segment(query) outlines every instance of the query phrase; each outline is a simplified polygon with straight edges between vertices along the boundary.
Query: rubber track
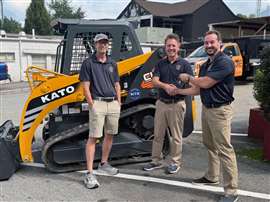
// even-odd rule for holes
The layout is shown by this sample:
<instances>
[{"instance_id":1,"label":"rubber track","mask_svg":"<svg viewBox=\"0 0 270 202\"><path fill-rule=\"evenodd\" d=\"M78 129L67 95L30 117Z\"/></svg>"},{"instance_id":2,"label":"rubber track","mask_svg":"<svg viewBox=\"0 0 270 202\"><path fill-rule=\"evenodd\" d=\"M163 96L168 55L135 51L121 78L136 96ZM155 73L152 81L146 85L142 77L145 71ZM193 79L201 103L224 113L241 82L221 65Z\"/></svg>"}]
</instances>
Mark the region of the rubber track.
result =
<instances>
[{"instance_id":1,"label":"rubber track","mask_svg":"<svg viewBox=\"0 0 270 202\"><path fill-rule=\"evenodd\" d=\"M52 155L52 150L51 150L53 146L54 145L60 142L68 139L78 135L82 133L87 132L89 128L89 124L85 123L64 131L60 132L49 138L48 138L43 146L42 151L42 159L45 165L45 166L49 171L58 173L69 172L73 171L82 170L86 168L86 164L84 163L59 164L55 162L54 161ZM142 111L148 109L155 109L155 105L151 104L145 104L143 105L135 106L121 112L121 116L120 117L121 119L131 115Z\"/></svg>"},{"instance_id":2,"label":"rubber track","mask_svg":"<svg viewBox=\"0 0 270 202\"><path fill-rule=\"evenodd\" d=\"M67 164L61 165L63 164L58 164L53 160L52 156L51 149L53 145L73 137L81 133L88 131L89 127L88 123L86 123L77 126L71 129L66 130L59 133L47 139L42 149L42 159L44 163L46 168L52 172L56 172L58 173L65 172L69 172L79 170L81 170L85 168L85 164L74 163L72 164Z\"/></svg>"}]
</instances>

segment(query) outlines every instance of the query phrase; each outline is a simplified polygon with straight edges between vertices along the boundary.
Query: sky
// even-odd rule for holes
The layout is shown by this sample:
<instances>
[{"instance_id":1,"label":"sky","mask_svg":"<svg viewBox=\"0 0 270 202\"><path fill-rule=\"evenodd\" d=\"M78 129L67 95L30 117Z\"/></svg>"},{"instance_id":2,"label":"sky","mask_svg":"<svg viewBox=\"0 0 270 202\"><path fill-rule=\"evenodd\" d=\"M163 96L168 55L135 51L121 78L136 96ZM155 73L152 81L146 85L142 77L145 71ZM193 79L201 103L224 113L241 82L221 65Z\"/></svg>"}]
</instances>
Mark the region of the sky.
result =
<instances>
[{"instance_id":1,"label":"sky","mask_svg":"<svg viewBox=\"0 0 270 202\"><path fill-rule=\"evenodd\" d=\"M128 4L131 0L69 0L74 8L81 7L84 12L85 10L86 18L91 19L114 18L116 18L121 12ZM11 17L22 24L24 24L25 14L27 8L32 0L2 0L4 9L4 16ZM234 14L240 13L245 15L256 14L256 0L223 0L226 5L231 9ZM263 11L270 7L270 0L261 0L261 11ZM152 1L169 3L173 3L182 1L184 0L150 0ZM45 0L47 5L51 0Z\"/></svg>"}]
</instances>

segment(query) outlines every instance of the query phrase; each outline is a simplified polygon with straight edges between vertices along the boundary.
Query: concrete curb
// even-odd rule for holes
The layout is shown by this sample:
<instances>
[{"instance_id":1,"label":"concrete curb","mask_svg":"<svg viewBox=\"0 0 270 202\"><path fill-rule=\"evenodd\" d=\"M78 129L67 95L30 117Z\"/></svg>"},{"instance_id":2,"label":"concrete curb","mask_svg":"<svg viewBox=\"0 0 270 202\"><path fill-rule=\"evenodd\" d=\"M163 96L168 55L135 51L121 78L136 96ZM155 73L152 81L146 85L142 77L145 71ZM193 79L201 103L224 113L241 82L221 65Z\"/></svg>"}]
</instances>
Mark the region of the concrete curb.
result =
<instances>
[{"instance_id":1,"label":"concrete curb","mask_svg":"<svg viewBox=\"0 0 270 202\"><path fill-rule=\"evenodd\" d=\"M0 92L13 90L24 89L29 89L29 87L28 82L23 81L21 82L11 82L9 83L1 81L0 84Z\"/></svg>"}]
</instances>

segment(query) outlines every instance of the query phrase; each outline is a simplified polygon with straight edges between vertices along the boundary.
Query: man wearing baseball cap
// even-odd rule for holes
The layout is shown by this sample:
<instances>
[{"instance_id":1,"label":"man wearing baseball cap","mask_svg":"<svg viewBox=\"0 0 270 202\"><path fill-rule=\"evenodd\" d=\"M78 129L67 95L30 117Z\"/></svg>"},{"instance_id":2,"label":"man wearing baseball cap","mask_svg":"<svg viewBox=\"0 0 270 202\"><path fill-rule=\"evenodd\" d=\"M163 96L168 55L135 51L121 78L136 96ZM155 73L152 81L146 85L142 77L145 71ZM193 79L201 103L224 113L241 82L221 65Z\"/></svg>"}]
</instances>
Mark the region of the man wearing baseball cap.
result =
<instances>
[{"instance_id":1,"label":"man wearing baseball cap","mask_svg":"<svg viewBox=\"0 0 270 202\"><path fill-rule=\"evenodd\" d=\"M106 40L108 43L109 38L108 40L108 36L102 33L98 34L97 34L94 39L94 41L95 43L101 40Z\"/></svg>"},{"instance_id":2,"label":"man wearing baseball cap","mask_svg":"<svg viewBox=\"0 0 270 202\"><path fill-rule=\"evenodd\" d=\"M104 137L102 147L102 158L98 168L99 172L111 175L115 175L119 172L117 168L112 167L108 162L108 159L113 141L113 135L118 134L118 123L120 115L121 98L118 69L116 62L111 59L107 54L109 45L109 37L101 32L94 37L96 52L84 61L82 65L79 78L83 86L84 94L89 106L89 137L86 146L86 159L88 172L84 180L84 183L87 188L91 189L99 187L99 183L93 173L93 164L95 153L95 147L97 140L103 136L103 130L104 132Z\"/></svg>"}]
</instances>

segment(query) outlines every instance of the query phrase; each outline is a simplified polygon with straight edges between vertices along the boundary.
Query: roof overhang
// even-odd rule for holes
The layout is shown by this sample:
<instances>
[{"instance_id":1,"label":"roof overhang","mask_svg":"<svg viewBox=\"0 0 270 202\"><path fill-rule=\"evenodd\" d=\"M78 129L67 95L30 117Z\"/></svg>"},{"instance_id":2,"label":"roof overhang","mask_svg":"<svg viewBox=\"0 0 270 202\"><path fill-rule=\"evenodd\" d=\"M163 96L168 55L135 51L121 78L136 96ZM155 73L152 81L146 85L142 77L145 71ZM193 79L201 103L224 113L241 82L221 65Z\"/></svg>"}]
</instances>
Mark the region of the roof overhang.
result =
<instances>
[{"instance_id":1,"label":"roof overhang","mask_svg":"<svg viewBox=\"0 0 270 202\"><path fill-rule=\"evenodd\" d=\"M120 25L131 26L131 24L127 21L123 20L107 19L96 20L82 19L63 19L60 18L56 19L51 22L51 26L52 26L54 30L60 33L64 33L69 25L98 25L100 26L105 25L103 26L112 25Z\"/></svg>"},{"instance_id":2,"label":"roof overhang","mask_svg":"<svg viewBox=\"0 0 270 202\"><path fill-rule=\"evenodd\" d=\"M263 30L270 31L270 16L266 17L254 18L246 19L242 19L230 21L216 23L212 23L208 25L209 27L209 29L228 28L234 28L239 30L239 33L241 33L241 29L246 29L244 28L253 29L255 34L255 35L262 31Z\"/></svg>"}]
</instances>

